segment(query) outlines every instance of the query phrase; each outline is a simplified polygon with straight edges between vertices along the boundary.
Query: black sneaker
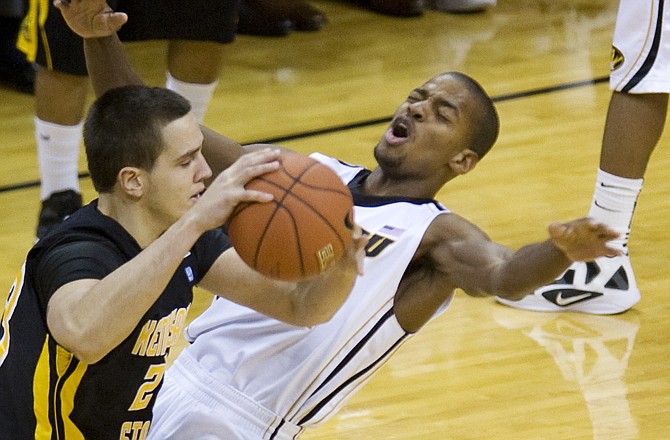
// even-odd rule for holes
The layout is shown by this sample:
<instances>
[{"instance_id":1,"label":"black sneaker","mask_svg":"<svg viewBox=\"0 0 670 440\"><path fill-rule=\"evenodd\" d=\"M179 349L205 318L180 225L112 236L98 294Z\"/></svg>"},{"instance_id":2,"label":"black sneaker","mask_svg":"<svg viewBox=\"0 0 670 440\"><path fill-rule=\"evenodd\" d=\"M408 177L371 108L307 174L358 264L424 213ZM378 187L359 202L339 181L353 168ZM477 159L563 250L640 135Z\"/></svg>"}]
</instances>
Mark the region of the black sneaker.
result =
<instances>
[{"instance_id":1,"label":"black sneaker","mask_svg":"<svg viewBox=\"0 0 670 440\"><path fill-rule=\"evenodd\" d=\"M82 198L81 194L73 190L67 190L54 193L47 199L42 202L42 207L39 216L36 235L38 240L42 238L55 226L59 224L82 206Z\"/></svg>"}]
</instances>

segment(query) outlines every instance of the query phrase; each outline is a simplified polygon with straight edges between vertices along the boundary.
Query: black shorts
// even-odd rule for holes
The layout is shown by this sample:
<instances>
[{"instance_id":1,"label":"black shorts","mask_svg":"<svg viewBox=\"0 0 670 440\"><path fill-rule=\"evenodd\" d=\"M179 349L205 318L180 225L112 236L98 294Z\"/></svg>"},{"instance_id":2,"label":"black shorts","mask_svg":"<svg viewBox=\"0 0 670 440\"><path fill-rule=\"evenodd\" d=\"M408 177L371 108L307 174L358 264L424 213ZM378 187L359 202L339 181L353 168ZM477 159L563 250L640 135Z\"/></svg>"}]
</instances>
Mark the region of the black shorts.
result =
<instances>
[{"instance_id":1,"label":"black shorts","mask_svg":"<svg viewBox=\"0 0 670 440\"><path fill-rule=\"evenodd\" d=\"M209 41L223 43L234 42L241 0L108 0L109 5L115 10L128 13L128 21L117 34L122 41L175 40ZM87 75L82 39L71 31L65 22L59 10L54 7L51 0L37 0L27 14L22 24L17 47L25 53L29 60L49 69L76 75ZM46 18L39 16L48 7Z\"/></svg>"}]
</instances>

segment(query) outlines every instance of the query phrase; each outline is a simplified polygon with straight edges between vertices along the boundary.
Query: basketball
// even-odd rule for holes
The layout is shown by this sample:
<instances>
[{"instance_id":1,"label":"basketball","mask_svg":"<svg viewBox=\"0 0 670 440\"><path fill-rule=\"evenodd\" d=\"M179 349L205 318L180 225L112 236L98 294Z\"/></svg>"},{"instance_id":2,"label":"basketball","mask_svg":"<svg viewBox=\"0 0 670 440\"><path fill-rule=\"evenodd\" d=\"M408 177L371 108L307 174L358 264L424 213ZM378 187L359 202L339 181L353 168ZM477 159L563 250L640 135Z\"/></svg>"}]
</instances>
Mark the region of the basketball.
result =
<instances>
[{"instance_id":1,"label":"basketball","mask_svg":"<svg viewBox=\"0 0 670 440\"><path fill-rule=\"evenodd\" d=\"M232 245L245 263L264 275L278 280L295 281L315 276L339 260L352 240L353 216L353 203L350 191L332 170L314 159L298 153L281 152L279 160L282 166L275 171L261 175L248 183L245 187L273 194L274 199L266 203L245 203L238 205L228 222L227 229Z\"/></svg>"}]
</instances>

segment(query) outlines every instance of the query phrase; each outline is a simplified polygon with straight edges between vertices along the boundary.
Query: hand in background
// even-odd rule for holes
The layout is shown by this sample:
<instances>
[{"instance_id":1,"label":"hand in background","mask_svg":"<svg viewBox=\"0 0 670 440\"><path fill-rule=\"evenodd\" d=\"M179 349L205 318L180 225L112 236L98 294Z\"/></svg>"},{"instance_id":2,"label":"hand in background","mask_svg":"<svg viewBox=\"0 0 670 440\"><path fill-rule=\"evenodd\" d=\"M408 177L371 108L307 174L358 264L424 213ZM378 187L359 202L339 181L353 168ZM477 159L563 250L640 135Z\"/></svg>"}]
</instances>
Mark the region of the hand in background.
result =
<instances>
[{"instance_id":1,"label":"hand in background","mask_svg":"<svg viewBox=\"0 0 670 440\"><path fill-rule=\"evenodd\" d=\"M97 38L109 36L115 33L121 26L127 22L128 18L125 13L114 12L105 0L54 0L54 6L60 10L68 26L76 33L83 38Z\"/></svg>"}]
</instances>

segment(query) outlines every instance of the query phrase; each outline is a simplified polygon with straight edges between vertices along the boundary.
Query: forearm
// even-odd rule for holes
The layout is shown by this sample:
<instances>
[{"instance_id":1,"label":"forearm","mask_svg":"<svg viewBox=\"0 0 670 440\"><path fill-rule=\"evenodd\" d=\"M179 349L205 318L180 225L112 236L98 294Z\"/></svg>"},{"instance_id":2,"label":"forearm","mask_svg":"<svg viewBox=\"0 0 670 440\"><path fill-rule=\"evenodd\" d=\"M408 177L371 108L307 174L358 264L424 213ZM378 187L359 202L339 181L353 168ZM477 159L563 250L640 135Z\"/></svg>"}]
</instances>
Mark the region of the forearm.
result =
<instances>
[{"instance_id":1,"label":"forearm","mask_svg":"<svg viewBox=\"0 0 670 440\"><path fill-rule=\"evenodd\" d=\"M222 172L235 162L241 156L246 153L242 146L233 140L222 135L202 125L201 129L204 138L202 152L209 165L212 170L212 179Z\"/></svg>"},{"instance_id":2,"label":"forearm","mask_svg":"<svg viewBox=\"0 0 670 440\"><path fill-rule=\"evenodd\" d=\"M126 55L123 45L115 33L109 37L95 38L84 38L84 48L86 59L86 63L89 74L96 96L100 96L110 89L117 87L128 85L140 85L144 84L142 79L133 68Z\"/></svg>"},{"instance_id":3,"label":"forearm","mask_svg":"<svg viewBox=\"0 0 670 440\"><path fill-rule=\"evenodd\" d=\"M565 253L556 247L550 239L544 242L525 246L517 251L498 268L490 293L509 299L520 299L535 289L552 281L564 271L572 262Z\"/></svg>"},{"instance_id":4,"label":"forearm","mask_svg":"<svg viewBox=\"0 0 670 440\"><path fill-rule=\"evenodd\" d=\"M49 303L48 320L49 328L57 341L86 363L94 363L100 360L129 336L145 314L157 300L174 274L179 265L199 235L190 225L178 222L160 237L131 260L98 282L81 284L63 292L57 291ZM67 285L61 289L68 289Z\"/></svg>"},{"instance_id":5,"label":"forearm","mask_svg":"<svg viewBox=\"0 0 670 440\"><path fill-rule=\"evenodd\" d=\"M308 327L329 321L347 299L353 287L358 274L354 266L340 264L317 277L297 283L296 289L291 293L294 305L293 320L294 324Z\"/></svg>"}]
</instances>

